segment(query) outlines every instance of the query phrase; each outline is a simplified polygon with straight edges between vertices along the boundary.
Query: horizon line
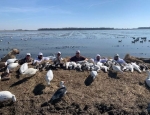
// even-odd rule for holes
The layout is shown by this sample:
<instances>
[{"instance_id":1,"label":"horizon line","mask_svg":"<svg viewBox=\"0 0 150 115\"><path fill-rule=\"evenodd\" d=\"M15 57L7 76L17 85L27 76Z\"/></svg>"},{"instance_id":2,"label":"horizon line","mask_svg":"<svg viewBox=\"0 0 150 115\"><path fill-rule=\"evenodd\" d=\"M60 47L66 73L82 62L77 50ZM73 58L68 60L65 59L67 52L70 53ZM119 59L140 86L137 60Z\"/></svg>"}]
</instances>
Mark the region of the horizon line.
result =
<instances>
[{"instance_id":1,"label":"horizon line","mask_svg":"<svg viewBox=\"0 0 150 115\"><path fill-rule=\"evenodd\" d=\"M46 28L32 29L1 29L0 31L20 31L33 30L64 30L62 29L66 30L65 29L69 30L72 29L70 30L77 29L75 30L80 29L109 29L107 30L111 29L115 30L116 29L150 29L150 27L143 27L129 28L121 28L107 27L60 27L56 28Z\"/></svg>"}]
</instances>

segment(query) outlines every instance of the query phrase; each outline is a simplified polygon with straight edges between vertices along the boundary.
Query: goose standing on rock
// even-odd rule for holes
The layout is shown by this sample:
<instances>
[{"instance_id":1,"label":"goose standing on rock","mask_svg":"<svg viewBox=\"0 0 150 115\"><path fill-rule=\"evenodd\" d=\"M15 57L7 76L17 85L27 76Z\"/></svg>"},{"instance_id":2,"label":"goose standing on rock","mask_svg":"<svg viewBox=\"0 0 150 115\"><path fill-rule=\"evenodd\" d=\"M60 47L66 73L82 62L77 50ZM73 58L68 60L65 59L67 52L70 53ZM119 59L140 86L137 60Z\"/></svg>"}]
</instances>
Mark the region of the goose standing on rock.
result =
<instances>
[{"instance_id":1,"label":"goose standing on rock","mask_svg":"<svg viewBox=\"0 0 150 115\"><path fill-rule=\"evenodd\" d=\"M11 92L7 91L0 91L0 102L7 101L8 100L12 100L14 103L16 100L15 94L14 96Z\"/></svg>"},{"instance_id":2,"label":"goose standing on rock","mask_svg":"<svg viewBox=\"0 0 150 115\"><path fill-rule=\"evenodd\" d=\"M56 91L52 97L49 102L52 104L59 100L67 93L67 89L64 85L64 81L61 81L60 84L60 88Z\"/></svg>"},{"instance_id":3,"label":"goose standing on rock","mask_svg":"<svg viewBox=\"0 0 150 115\"><path fill-rule=\"evenodd\" d=\"M53 71L51 70L50 69L47 73L45 78L48 85L50 85L50 83L53 78Z\"/></svg>"}]
</instances>

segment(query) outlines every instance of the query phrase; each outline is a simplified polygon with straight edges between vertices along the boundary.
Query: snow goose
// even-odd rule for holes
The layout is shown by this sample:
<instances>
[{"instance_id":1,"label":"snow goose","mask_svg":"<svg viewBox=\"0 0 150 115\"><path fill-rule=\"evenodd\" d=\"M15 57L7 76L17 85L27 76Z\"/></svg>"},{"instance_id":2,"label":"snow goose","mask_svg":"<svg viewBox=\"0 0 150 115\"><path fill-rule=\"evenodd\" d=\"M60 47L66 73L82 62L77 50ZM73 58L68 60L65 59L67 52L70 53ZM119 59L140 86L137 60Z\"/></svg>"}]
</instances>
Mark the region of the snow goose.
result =
<instances>
[{"instance_id":1,"label":"snow goose","mask_svg":"<svg viewBox=\"0 0 150 115\"><path fill-rule=\"evenodd\" d=\"M88 70L96 71L99 72L101 68L97 65L92 65L94 66L90 66L89 65Z\"/></svg>"},{"instance_id":2,"label":"snow goose","mask_svg":"<svg viewBox=\"0 0 150 115\"><path fill-rule=\"evenodd\" d=\"M65 63L66 69L72 69L76 67L77 66L75 62L67 62Z\"/></svg>"},{"instance_id":3,"label":"snow goose","mask_svg":"<svg viewBox=\"0 0 150 115\"><path fill-rule=\"evenodd\" d=\"M19 66L19 64L17 63L10 63L7 67L10 71Z\"/></svg>"},{"instance_id":4,"label":"snow goose","mask_svg":"<svg viewBox=\"0 0 150 115\"><path fill-rule=\"evenodd\" d=\"M14 103L16 100L15 94L14 96L11 92L7 91L0 91L0 101L2 102L3 101L12 100Z\"/></svg>"},{"instance_id":5,"label":"snow goose","mask_svg":"<svg viewBox=\"0 0 150 115\"><path fill-rule=\"evenodd\" d=\"M14 63L19 60L16 59L9 59L6 61L9 66L10 63Z\"/></svg>"},{"instance_id":6,"label":"snow goose","mask_svg":"<svg viewBox=\"0 0 150 115\"><path fill-rule=\"evenodd\" d=\"M131 62L132 65L134 69L141 73L140 67L135 63Z\"/></svg>"},{"instance_id":7,"label":"snow goose","mask_svg":"<svg viewBox=\"0 0 150 115\"><path fill-rule=\"evenodd\" d=\"M134 69L132 65L133 64L128 63L130 64L128 64L125 66L124 66L122 70L130 70L132 73L134 70Z\"/></svg>"},{"instance_id":8,"label":"snow goose","mask_svg":"<svg viewBox=\"0 0 150 115\"><path fill-rule=\"evenodd\" d=\"M120 69L122 68L118 65L112 64L112 69L116 72L124 72Z\"/></svg>"},{"instance_id":9,"label":"snow goose","mask_svg":"<svg viewBox=\"0 0 150 115\"><path fill-rule=\"evenodd\" d=\"M65 64L66 68L67 69L68 69L70 62L66 62Z\"/></svg>"},{"instance_id":10,"label":"snow goose","mask_svg":"<svg viewBox=\"0 0 150 115\"><path fill-rule=\"evenodd\" d=\"M47 73L45 78L48 85L50 85L50 83L53 78L53 71L51 70L50 69Z\"/></svg>"},{"instance_id":11,"label":"snow goose","mask_svg":"<svg viewBox=\"0 0 150 115\"><path fill-rule=\"evenodd\" d=\"M76 65L76 70L81 71L83 71L81 69L81 65L82 64L78 63Z\"/></svg>"},{"instance_id":12,"label":"snow goose","mask_svg":"<svg viewBox=\"0 0 150 115\"><path fill-rule=\"evenodd\" d=\"M103 63L99 62L97 62L97 65L101 67L102 65L103 67Z\"/></svg>"},{"instance_id":13,"label":"snow goose","mask_svg":"<svg viewBox=\"0 0 150 115\"><path fill-rule=\"evenodd\" d=\"M28 63L23 63L25 64L22 64L19 70L20 74L23 74L28 68Z\"/></svg>"},{"instance_id":14,"label":"snow goose","mask_svg":"<svg viewBox=\"0 0 150 115\"><path fill-rule=\"evenodd\" d=\"M107 73L109 69L109 67L105 66L101 66L100 68L102 69Z\"/></svg>"},{"instance_id":15,"label":"snow goose","mask_svg":"<svg viewBox=\"0 0 150 115\"><path fill-rule=\"evenodd\" d=\"M22 74L27 75L29 77L33 76L34 75L35 75L38 70L39 69L29 68L25 70Z\"/></svg>"},{"instance_id":16,"label":"snow goose","mask_svg":"<svg viewBox=\"0 0 150 115\"><path fill-rule=\"evenodd\" d=\"M64 81L61 81L60 83L60 87L54 94L50 100L51 105L52 104L57 101L59 100L66 94L67 90L67 89L64 85Z\"/></svg>"},{"instance_id":17,"label":"snow goose","mask_svg":"<svg viewBox=\"0 0 150 115\"><path fill-rule=\"evenodd\" d=\"M92 76L94 80L95 78L98 74L97 75L97 71L91 71L90 74L91 78Z\"/></svg>"},{"instance_id":18,"label":"snow goose","mask_svg":"<svg viewBox=\"0 0 150 115\"><path fill-rule=\"evenodd\" d=\"M77 67L77 64L76 63L72 61L73 62L71 62L68 64L73 66L73 68L75 68Z\"/></svg>"}]
</instances>

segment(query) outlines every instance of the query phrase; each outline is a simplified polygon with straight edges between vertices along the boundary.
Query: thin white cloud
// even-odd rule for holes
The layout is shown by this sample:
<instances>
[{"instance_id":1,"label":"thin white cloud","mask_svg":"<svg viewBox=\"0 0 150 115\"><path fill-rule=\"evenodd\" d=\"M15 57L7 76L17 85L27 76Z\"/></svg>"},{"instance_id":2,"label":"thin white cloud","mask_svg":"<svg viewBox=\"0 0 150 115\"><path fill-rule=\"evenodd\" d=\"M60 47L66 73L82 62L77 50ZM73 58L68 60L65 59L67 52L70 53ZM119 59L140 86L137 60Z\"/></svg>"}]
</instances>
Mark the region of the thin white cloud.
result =
<instances>
[{"instance_id":1,"label":"thin white cloud","mask_svg":"<svg viewBox=\"0 0 150 115\"><path fill-rule=\"evenodd\" d=\"M35 8L31 7L19 7L21 8L17 7L4 7L2 8L1 6L0 10L0 13L33 13L46 12L50 13L65 14L71 14L71 12L69 11L63 10L55 6L51 6L49 7L39 7Z\"/></svg>"}]
</instances>

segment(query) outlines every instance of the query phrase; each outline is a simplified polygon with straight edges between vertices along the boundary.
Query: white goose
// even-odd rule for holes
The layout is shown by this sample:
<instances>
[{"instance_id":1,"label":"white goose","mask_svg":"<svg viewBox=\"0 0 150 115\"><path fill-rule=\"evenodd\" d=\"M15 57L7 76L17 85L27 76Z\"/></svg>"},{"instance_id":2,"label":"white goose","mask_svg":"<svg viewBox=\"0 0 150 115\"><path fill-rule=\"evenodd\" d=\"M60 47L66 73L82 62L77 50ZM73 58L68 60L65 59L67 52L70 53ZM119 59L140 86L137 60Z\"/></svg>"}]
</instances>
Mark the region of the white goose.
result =
<instances>
[{"instance_id":1,"label":"white goose","mask_svg":"<svg viewBox=\"0 0 150 115\"><path fill-rule=\"evenodd\" d=\"M115 72L124 72L120 69L122 68L118 65L116 65L112 64L112 67Z\"/></svg>"},{"instance_id":2,"label":"white goose","mask_svg":"<svg viewBox=\"0 0 150 115\"><path fill-rule=\"evenodd\" d=\"M17 63L10 63L7 67L10 71L19 66L19 64Z\"/></svg>"},{"instance_id":3,"label":"white goose","mask_svg":"<svg viewBox=\"0 0 150 115\"><path fill-rule=\"evenodd\" d=\"M133 64L128 64L128 66L127 66L130 71L133 72L134 70L133 66L131 65Z\"/></svg>"},{"instance_id":4,"label":"white goose","mask_svg":"<svg viewBox=\"0 0 150 115\"><path fill-rule=\"evenodd\" d=\"M99 62L98 61L97 65L106 72L108 72L109 68L110 67L105 66L103 63Z\"/></svg>"},{"instance_id":5,"label":"white goose","mask_svg":"<svg viewBox=\"0 0 150 115\"><path fill-rule=\"evenodd\" d=\"M53 78L53 71L51 70L49 70L46 75L45 79L48 85L50 85L50 82Z\"/></svg>"},{"instance_id":6,"label":"white goose","mask_svg":"<svg viewBox=\"0 0 150 115\"><path fill-rule=\"evenodd\" d=\"M109 68L109 67L106 66L102 66L99 68L104 69L105 72L108 72Z\"/></svg>"},{"instance_id":7,"label":"white goose","mask_svg":"<svg viewBox=\"0 0 150 115\"><path fill-rule=\"evenodd\" d=\"M101 67L102 65L103 67L103 63L99 62L97 62L97 65Z\"/></svg>"},{"instance_id":8,"label":"white goose","mask_svg":"<svg viewBox=\"0 0 150 115\"><path fill-rule=\"evenodd\" d=\"M140 67L135 63L131 62L132 65L134 69L141 73Z\"/></svg>"},{"instance_id":9,"label":"white goose","mask_svg":"<svg viewBox=\"0 0 150 115\"><path fill-rule=\"evenodd\" d=\"M65 63L66 69L68 69L73 67L76 68L77 66L78 65L74 62L67 62Z\"/></svg>"},{"instance_id":10,"label":"white goose","mask_svg":"<svg viewBox=\"0 0 150 115\"><path fill-rule=\"evenodd\" d=\"M28 68L28 63L24 63L23 66L22 64L19 70L19 71L22 75Z\"/></svg>"},{"instance_id":11,"label":"white goose","mask_svg":"<svg viewBox=\"0 0 150 115\"><path fill-rule=\"evenodd\" d=\"M0 91L0 102L10 100L12 100L14 103L16 100L15 94L14 96L11 92L7 91Z\"/></svg>"},{"instance_id":12,"label":"white goose","mask_svg":"<svg viewBox=\"0 0 150 115\"><path fill-rule=\"evenodd\" d=\"M7 62L7 64L13 63L17 61L17 59L9 59L5 62Z\"/></svg>"},{"instance_id":13,"label":"white goose","mask_svg":"<svg viewBox=\"0 0 150 115\"><path fill-rule=\"evenodd\" d=\"M70 62L66 62L65 64L66 68L67 69L68 69Z\"/></svg>"},{"instance_id":14,"label":"white goose","mask_svg":"<svg viewBox=\"0 0 150 115\"><path fill-rule=\"evenodd\" d=\"M28 76L29 77L33 76L34 75L35 75L38 70L39 69L29 68L25 70L22 74L24 74Z\"/></svg>"},{"instance_id":15,"label":"white goose","mask_svg":"<svg viewBox=\"0 0 150 115\"><path fill-rule=\"evenodd\" d=\"M94 80L95 78L98 74L97 75L97 71L91 71L90 74L91 78L92 76Z\"/></svg>"},{"instance_id":16,"label":"white goose","mask_svg":"<svg viewBox=\"0 0 150 115\"><path fill-rule=\"evenodd\" d=\"M69 63L69 65L72 65L75 69L77 66L77 64L76 63L72 61L72 62Z\"/></svg>"},{"instance_id":17,"label":"white goose","mask_svg":"<svg viewBox=\"0 0 150 115\"><path fill-rule=\"evenodd\" d=\"M147 72L148 76L145 81L148 86L150 87L150 72L148 70Z\"/></svg>"},{"instance_id":18,"label":"white goose","mask_svg":"<svg viewBox=\"0 0 150 115\"><path fill-rule=\"evenodd\" d=\"M100 72L100 68L101 69L98 65L92 65L94 66L89 66L87 67L89 71L90 70Z\"/></svg>"}]
</instances>

